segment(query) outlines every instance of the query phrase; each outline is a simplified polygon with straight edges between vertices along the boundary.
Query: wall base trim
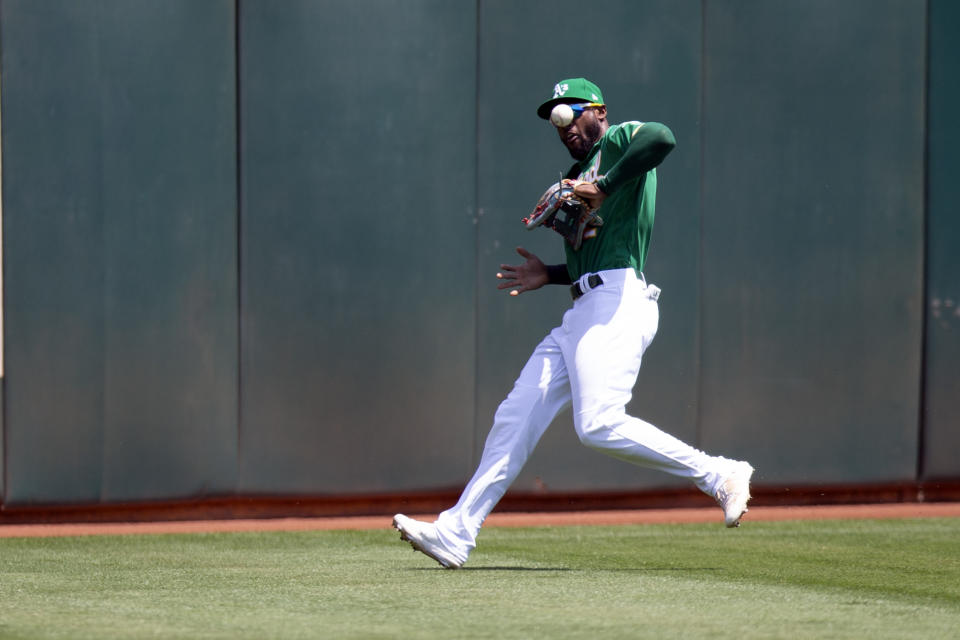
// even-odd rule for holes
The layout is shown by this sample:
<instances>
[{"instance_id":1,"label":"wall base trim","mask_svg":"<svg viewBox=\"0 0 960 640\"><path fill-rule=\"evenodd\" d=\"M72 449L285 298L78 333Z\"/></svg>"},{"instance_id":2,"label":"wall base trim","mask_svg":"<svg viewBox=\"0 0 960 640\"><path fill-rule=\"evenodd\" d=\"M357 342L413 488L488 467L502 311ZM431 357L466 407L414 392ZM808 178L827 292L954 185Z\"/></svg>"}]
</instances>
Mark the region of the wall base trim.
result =
<instances>
[{"instance_id":1,"label":"wall base trim","mask_svg":"<svg viewBox=\"0 0 960 640\"><path fill-rule=\"evenodd\" d=\"M414 514L435 514L455 503L459 494L458 488L426 492L345 496L226 496L158 501L98 504L42 504L0 505L0 524L95 522L134 522L315 517L374 516L404 512ZM918 483L792 487L754 487L751 506L792 506L858 504L947 502L960 501L960 479ZM532 493L508 492L497 508L497 512L536 512L710 507L715 503L694 488L634 491L558 493Z\"/></svg>"}]
</instances>

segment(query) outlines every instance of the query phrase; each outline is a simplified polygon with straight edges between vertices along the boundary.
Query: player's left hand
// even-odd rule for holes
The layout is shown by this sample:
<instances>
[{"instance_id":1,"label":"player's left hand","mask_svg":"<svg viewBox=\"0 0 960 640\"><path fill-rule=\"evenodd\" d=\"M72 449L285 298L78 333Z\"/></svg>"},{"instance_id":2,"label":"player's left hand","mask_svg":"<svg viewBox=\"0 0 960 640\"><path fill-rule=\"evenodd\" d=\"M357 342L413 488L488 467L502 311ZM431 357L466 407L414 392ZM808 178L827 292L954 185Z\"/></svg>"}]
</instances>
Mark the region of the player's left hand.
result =
<instances>
[{"instance_id":1,"label":"player's left hand","mask_svg":"<svg viewBox=\"0 0 960 640\"><path fill-rule=\"evenodd\" d=\"M573 191L575 195L586 201L592 210L598 210L607 196L608 195L597 187L595 183L583 182L575 185Z\"/></svg>"}]
</instances>

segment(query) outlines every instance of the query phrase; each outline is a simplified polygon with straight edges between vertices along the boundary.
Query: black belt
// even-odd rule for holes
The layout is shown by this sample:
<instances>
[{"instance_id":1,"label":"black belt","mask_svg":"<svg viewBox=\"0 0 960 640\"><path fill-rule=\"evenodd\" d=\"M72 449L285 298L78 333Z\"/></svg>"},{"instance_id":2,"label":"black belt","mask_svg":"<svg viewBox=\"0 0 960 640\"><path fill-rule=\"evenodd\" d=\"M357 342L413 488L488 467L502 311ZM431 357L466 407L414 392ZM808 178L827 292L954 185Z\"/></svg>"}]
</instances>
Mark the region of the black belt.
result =
<instances>
[{"instance_id":1,"label":"black belt","mask_svg":"<svg viewBox=\"0 0 960 640\"><path fill-rule=\"evenodd\" d=\"M588 291L597 288L603 284L603 280L599 274L590 274L587 279L587 283L589 287ZM576 300L586 293L581 287L579 282L575 282L570 288L572 299Z\"/></svg>"}]
</instances>

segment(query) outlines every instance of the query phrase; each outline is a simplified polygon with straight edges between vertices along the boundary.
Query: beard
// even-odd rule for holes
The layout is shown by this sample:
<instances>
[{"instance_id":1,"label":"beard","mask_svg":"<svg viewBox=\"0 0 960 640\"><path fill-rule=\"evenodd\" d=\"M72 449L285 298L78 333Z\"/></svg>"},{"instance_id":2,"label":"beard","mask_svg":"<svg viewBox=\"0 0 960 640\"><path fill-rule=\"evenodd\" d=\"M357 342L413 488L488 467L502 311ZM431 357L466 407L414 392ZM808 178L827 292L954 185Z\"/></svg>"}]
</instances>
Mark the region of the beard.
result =
<instances>
[{"instance_id":1,"label":"beard","mask_svg":"<svg viewBox=\"0 0 960 640\"><path fill-rule=\"evenodd\" d=\"M570 141L563 140L570 154L575 160L580 161L584 160L593 146L601 138L601 127L599 121L594 119L584 125L582 129L583 137L578 136L574 140Z\"/></svg>"}]
</instances>

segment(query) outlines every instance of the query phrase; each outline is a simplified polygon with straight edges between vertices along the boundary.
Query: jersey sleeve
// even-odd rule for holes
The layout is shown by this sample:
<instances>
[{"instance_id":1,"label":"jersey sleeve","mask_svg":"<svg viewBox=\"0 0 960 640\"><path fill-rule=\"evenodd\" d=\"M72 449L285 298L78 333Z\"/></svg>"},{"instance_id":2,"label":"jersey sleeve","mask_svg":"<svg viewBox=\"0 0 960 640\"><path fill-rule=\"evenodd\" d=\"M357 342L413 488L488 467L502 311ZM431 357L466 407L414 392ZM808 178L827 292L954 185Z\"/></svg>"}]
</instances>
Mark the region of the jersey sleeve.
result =
<instances>
[{"instance_id":1,"label":"jersey sleeve","mask_svg":"<svg viewBox=\"0 0 960 640\"><path fill-rule=\"evenodd\" d=\"M676 143L674 136L667 126L659 123L650 123L628 122L617 126L608 139L621 152L619 158L596 183L597 187L607 194L612 194L624 185L658 166L674 147Z\"/></svg>"}]
</instances>

